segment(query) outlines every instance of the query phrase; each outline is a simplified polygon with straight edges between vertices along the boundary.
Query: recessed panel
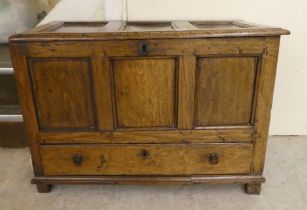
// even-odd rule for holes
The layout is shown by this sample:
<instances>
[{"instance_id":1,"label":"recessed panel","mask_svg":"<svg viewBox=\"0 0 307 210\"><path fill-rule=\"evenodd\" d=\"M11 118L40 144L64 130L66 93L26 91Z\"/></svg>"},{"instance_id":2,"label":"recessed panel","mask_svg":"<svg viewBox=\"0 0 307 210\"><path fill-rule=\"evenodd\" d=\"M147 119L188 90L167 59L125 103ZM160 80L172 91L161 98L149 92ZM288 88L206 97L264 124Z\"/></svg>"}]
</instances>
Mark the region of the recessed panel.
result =
<instances>
[{"instance_id":1,"label":"recessed panel","mask_svg":"<svg viewBox=\"0 0 307 210\"><path fill-rule=\"evenodd\" d=\"M106 22L65 22L63 25L53 30L53 32L62 33L91 33L104 32L105 28L105 25L108 23Z\"/></svg>"},{"instance_id":2,"label":"recessed panel","mask_svg":"<svg viewBox=\"0 0 307 210\"><path fill-rule=\"evenodd\" d=\"M198 80L196 90L196 114L195 118L197 127L206 126L242 125L249 125L251 122L251 118L253 99L256 71L256 58L252 57L229 57L225 58L199 58Z\"/></svg>"},{"instance_id":3,"label":"recessed panel","mask_svg":"<svg viewBox=\"0 0 307 210\"><path fill-rule=\"evenodd\" d=\"M126 32L133 31L172 31L173 29L172 23L170 22L126 22L126 24L124 28L124 31L128 31Z\"/></svg>"},{"instance_id":4,"label":"recessed panel","mask_svg":"<svg viewBox=\"0 0 307 210\"><path fill-rule=\"evenodd\" d=\"M245 24L240 24L236 22L232 21L191 21L189 22L197 28L197 29L202 30L216 30L223 29L221 30L233 29L248 28L252 27L252 26Z\"/></svg>"},{"instance_id":5,"label":"recessed panel","mask_svg":"<svg viewBox=\"0 0 307 210\"><path fill-rule=\"evenodd\" d=\"M58 59L50 60L38 59L31 61L31 66L32 80L35 97L35 100L38 117L39 125L41 129L90 129L95 127L93 109L93 104L90 84L89 67L89 63L87 59L80 59L76 60L68 59Z\"/></svg>"},{"instance_id":6,"label":"recessed panel","mask_svg":"<svg viewBox=\"0 0 307 210\"><path fill-rule=\"evenodd\" d=\"M116 123L118 128L139 128L162 127L175 127L175 94L176 90L175 79L175 59L151 58L149 59L121 59L113 61L114 84L116 115Z\"/></svg>"}]
</instances>

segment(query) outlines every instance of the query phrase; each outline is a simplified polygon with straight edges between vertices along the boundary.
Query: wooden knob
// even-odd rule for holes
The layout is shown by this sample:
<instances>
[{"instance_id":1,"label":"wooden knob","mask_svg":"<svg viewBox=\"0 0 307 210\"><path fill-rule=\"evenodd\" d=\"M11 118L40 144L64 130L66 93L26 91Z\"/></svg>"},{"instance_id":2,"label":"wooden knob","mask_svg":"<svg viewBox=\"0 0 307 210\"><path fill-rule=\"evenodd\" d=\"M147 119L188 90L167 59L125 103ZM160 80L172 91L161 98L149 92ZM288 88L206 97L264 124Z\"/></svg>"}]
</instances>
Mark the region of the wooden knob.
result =
<instances>
[{"instance_id":1,"label":"wooden knob","mask_svg":"<svg viewBox=\"0 0 307 210\"><path fill-rule=\"evenodd\" d=\"M83 158L81 154L76 154L74 155L73 155L72 159L74 163L76 166L80 166L82 164Z\"/></svg>"},{"instance_id":2,"label":"wooden knob","mask_svg":"<svg viewBox=\"0 0 307 210\"><path fill-rule=\"evenodd\" d=\"M149 151L145 150L147 149L142 149L140 152L140 156L144 159L148 158L150 154Z\"/></svg>"},{"instance_id":3,"label":"wooden knob","mask_svg":"<svg viewBox=\"0 0 307 210\"><path fill-rule=\"evenodd\" d=\"M215 153L211 153L209 156L209 160L210 164L214 165L218 163L218 155Z\"/></svg>"}]
</instances>

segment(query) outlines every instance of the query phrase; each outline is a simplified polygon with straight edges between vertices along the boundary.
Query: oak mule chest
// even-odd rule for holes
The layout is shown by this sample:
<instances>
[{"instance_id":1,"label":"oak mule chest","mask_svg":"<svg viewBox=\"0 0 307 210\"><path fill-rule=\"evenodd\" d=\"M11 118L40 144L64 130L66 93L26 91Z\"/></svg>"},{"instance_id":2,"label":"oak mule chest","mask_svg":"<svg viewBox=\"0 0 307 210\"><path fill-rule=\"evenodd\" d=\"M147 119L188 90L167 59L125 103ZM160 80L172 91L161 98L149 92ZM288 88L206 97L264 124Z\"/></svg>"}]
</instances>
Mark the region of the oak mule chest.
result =
<instances>
[{"instance_id":1,"label":"oak mule chest","mask_svg":"<svg viewBox=\"0 0 307 210\"><path fill-rule=\"evenodd\" d=\"M152 22L128 22L113 21L109 22L53 22L24 33L15 35L10 38L10 47L20 100L31 150L34 175L32 183L36 184L39 192L49 192L53 184L145 184L238 183L245 184L246 193L259 194L264 179L262 175L264 164L280 35L290 34L287 30L256 25L241 21L174 21Z\"/></svg>"}]
</instances>

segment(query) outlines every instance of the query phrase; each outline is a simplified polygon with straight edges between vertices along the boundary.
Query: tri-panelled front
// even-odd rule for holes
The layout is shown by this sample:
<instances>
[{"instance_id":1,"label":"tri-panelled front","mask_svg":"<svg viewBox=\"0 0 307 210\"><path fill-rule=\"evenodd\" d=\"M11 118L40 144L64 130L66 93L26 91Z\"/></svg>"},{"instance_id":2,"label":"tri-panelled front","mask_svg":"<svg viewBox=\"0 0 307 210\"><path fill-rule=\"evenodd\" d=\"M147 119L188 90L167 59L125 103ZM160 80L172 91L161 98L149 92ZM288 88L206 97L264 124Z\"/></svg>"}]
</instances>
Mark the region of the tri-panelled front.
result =
<instances>
[{"instance_id":1,"label":"tri-panelled front","mask_svg":"<svg viewBox=\"0 0 307 210\"><path fill-rule=\"evenodd\" d=\"M153 138L152 143L161 143L171 129L174 135L182 136L182 130L195 130L192 132L202 132L206 130L229 130L233 129L242 133L252 129L255 103L254 99L257 88L257 76L263 50L261 46L263 39L257 37L253 40L241 38L222 41L197 39L185 40L148 40L144 41L134 40L81 42L77 44L61 42L51 43L47 46L41 46L37 43L30 44L28 62L32 90L33 88L37 123L39 128L38 135L44 136L47 132L49 141L43 143L52 144L52 135L56 135L59 143L59 136L67 143L67 132L76 133L83 144L87 138L100 138L91 136L90 134L108 132L108 140L112 143L112 132L120 132L123 138L127 137L130 143L135 143L129 132L139 132L138 136L151 131L153 136L155 132L165 132L163 139ZM176 174L206 174L249 173L252 151L252 134L247 138L245 143L234 145L218 144L214 146L205 144L185 146L191 140L186 135L178 145L153 146L144 144L143 147L122 145L88 145L81 148L71 144L66 147L43 145L41 153L46 174L54 175L81 174L124 174L128 175L149 174L157 174L159 169L163 175ZM80 167L72 162L72 153L80 154L86 161L93 160L88 166ZM223 161L213 165L201 159L208 156L208 152L217 154ZM144 160L135 155L146 146L152 155ZM215 143L236 142L237 134L230 134ZM101 156L106 156L104 161L111 162L100 168ZM64 161L52 160L53 154L56 158L65 155ZM127 162L112 154L113 152L127 158ZM134 163L143 169L132 170ZM176 161L177 155L183 157L182 161ZM84 131L89 132L88 136L81 135ZM226 169L232 165L232 172ZM83 51L75 50L81 46ZM79 143L76 137L73 143Z\"/></svg>"},{"instance_id":2,"label":"tri-panelled front","mask_svg":"<svg viewBox=\"0 0 307 210\"><path fill-rule=\"evenodd\" d=\"M145 42L147 51L144 53L140 47L145 41L128 41L88 43L84 43L83 52L78 52L74 55L74 48L79 47L72 44L67 45L70 50L63 50L68 43L55 43L44 47L40 46L39 53L34 45L30 51L35 55L30 55L28 60L38 124L41 130L69 130L76 132L83 130L101 130L97 124L104 120L103 114L112 113L112 130L125 129L158 130L178 128L178 124L183 124L178 117L179 111L190 115L192 108L193 122L191 129L196 128L235 126L249 126L253 124L253 111L258 65L263 49L259 47L250 48L238 45L242 42L248 44L247 38L236 41L230 41L227 48L220 52L217 45L216 50L212 51L212 44L202 40L171 40L167 43L163 40L149 40ZM97 110L101 110L98 94L111 96L111 105L103 110L109 109L97 117ZM188 101L179 87L187 88L189 81L193 87L189 89L192 96ZM105 78L101 75L105 72L109 73L107 83L100 89L99 82ZM195 62L185 66L180 64L187 57L194 57ZM188 103L193 104L189 109L181 110ZM96 65L101 60L108 65ZM41 58L40 54L50 51ZM181 73L184 71L192 72L189 74Z\"/></svg>"}]
</instances>

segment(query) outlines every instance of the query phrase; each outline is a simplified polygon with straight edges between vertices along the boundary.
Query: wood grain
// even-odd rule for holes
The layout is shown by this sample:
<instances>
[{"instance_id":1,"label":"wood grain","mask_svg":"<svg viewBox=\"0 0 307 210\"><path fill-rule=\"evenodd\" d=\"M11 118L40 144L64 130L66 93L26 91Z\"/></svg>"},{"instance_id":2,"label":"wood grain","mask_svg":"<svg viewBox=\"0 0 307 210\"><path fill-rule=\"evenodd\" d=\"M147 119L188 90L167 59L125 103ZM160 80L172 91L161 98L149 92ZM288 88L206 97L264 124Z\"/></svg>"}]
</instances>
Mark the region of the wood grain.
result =
<instances>
[{"instance_id":1,"label":"wood grain","mask_svg":"<svg viewBox=\"0 0 307 210\"><path fill-rule=\"evenodd\" d=\"M114 126L113 115L112 93L111 89L110 68L110 64L108 58L104 54L102 55L97 53L92 59L93 73L93 81L94 85L93 89L95 97L96 109L98 124L98 130L113 130Z\"/></svg>"},{"instance_id":2,"label":"wood grain","mask_svg":"<svg viewBox=\"0 0 307 210\"><path fill-rule=\"evenodd\" d=\"M50 144L73 143L171 143L214 142L252 142L253 136L253 129L249 127L245 128L218 129L196 130L154 130L156 131L148 130L130 130L107 132L108 131L100 132L42 132L37 135L37 139L43 144Z\"/></svg>"},{"instance_id":3,"label":"wood grain","mask_svg":"<svg viewBox=\"0 0 307 210\"><path fill-rule=\"evenodd\" d=\"M24 124L26 129L26 135L30 149L31 153L31 158L33 170L35 176L43 176L43 167L41 161L39 141L36 137L38 130L38 126L36 118L35 107L33 100L34 97L32 93L31 82L26 55L21 51L18 45L10 43L10 51L16 79L16 84L20 103L24 120Z\"/></svg>"},{"instance_id":4,"label":"wood grain","mask_svg":"<svg viewBox=\"0 0 307 210\"><path fill-rule=\"evenodd\" d=\"M139 128L162 127L175 127L175 109L176 85L175 78L176 68L174 59L151 58L149 59L123 59L113 60L114 88L115 96L114 94L116 113L116 124L118 128Z\"/></svg>"},{"instance_id":5,"label":"wood grain","mask_svg":"<svg viewBox=\"0 0 307 210\"><path fill-rule=\"evenodd\" d=\"M247 193L260 193L265 156L280 35L290 33L286 30L272 27L265 27L240 21L161 21L153 23L133 22L55 22L10 38L10 45L19 96L30 146L35 177L33 181L41 192L49 192L51 184L71 184L118 183L123 184L142 183L189 183L248 183L246 187ZM70 96L64 100L63 95Z\"/></svg>"},{"instance_id":6,"label":"wood grain","mask_svg":"<svg viewBox=\"0 0 307 210\"><path fill-rule=\"evenodd\" d=\"M289 34L289 31L280 28L264 26L261 26L257 24L249 23L248 24L241 21L197 21L198 25L211 25L205 28L196 26L194 21L182 21L178 24L179 21L161 21L157 22L151 21L118 22L118 21L105 23L105 21L95 22L75 22L75 26L76 27L71 27L74 22L63 22L57 21L47 24L36 29L33 29L24 33L12 36L10 41L21 41L26 40L35 41L70 40L108 40L131 39L148 39L171 38L201 38L224 37L240 37L244 36L249 37L272 36L277 36ZM122 27L110 27L109 23L113 23L115 26L122 25ZM60 32L68 28L70 32L66 30L66 33ZM91 33L83 33L87 31Z\"/></svg>"},{"instance_id":7,"label":"wood grain","mask_svg":"<svg viewBox=\"0 0 307 210\"><path fill-rule=\"evenodd\" d=\"M278 37L267 39L265 46L265 50L262 59L261 68L259 78L258 91L256 96L257 104L255 110L255 117L254 130L255 128L254 140L255 144L254 145L253 157L252 172L254 174L262 174L264 168L265 156L268 138L270 118L272 103L276 71L278 55L280 38Z\"/></svg>"},{"instance_id":8,"label":"wood grain","mask_svg":"<svg viewBox=\"0 0 307 210\"><path fill-rule=\"evenodd\" d=\"M251 124L251 118L256 71L256 58L250 57L235 57L217 58L199 58L199 65L196 92L196 126L199 127L203 126L232 125L247 125Z\"/></svg>"},{"instance_id":9,"label":"wood grain","mask_svg":"<svg viewBox=\"0 0 307 210\"><path fill-rule=\"evenodd\" d=\"M31 61L31 71L33 79L33 85L35 96L36 106L40 127L42 129L91 129L95 127L95 123L93 111L93 106L89 70L89 65L87 60L73 60L65 59L47 60L37 59Z\"/></svg>"},{"instance_id":10,"label":"wood grain","mask_svg":"<svg viewBox=\"0 0 307 210\"><path fill-rule=\"evenodd\" d=\"M181 56L179 60L179 83L178 106L178 128L181 129L193 129L194 127L194 105L195 97L194 99L195 94L196 60L196 56L191 55L193 56Z\"/></svg>"},{"instance_id":11,"label":"wood grain","mask_svg":"<svg viewBox=\"0 0 307 210\"><path fill-rule=\"evenodd\" d=\"M148 174L155 175L169 175L206 174L245 174L250 172L250 168L252 151L252 144L190 144L156 145L130 145L120 145L84 146L43 146L41 149L45 175L144 175ZM211 153L216 153L218 156L218 163L214 165L209 162L208 158ZM80 154L83 158L81 165L75 165L72 158L75 154ZM146 150L146 156L142 154Z\"/></svg>"},{"instance_id":12,"label":"wood grain","mask_svg":"<svg viewBox=\"0 0 307 210\"><path fill-rule=\"evenodd\" d=\"M162 185L181 184L219 184L258 183L264 183L265 181L264 177L260 176L252 175L194 175L190 176L57 176L35 177L31 180L32 184L38 184L42 183L47 184L158 184Z\"/></svg>"},{"instance_id":13,"label":"wood grain","mask_svg":"<svg viewBox=\"0 0 307 210\"><path fill-rule=\"evenodd\" d=\"M213 38L205 40L201 39L161 39L157 40L153 39L146 40L146 42L148 49L146 56L170 56L197 55L200 57L204 57L207 55L220 55L224 58L224 55L249 55L253 56L262 54L264 49L264 44L267 37L258 37L250 38L242 37L240 38L225 38L223 39ZM19 45L21 50L26 50L33 57L48 57L46 58L55 57L55 58L62 57L91 57L95 52L101 55L105 55L108 57L126 57L139 56L139 52L140 44L144 42L139 40L129 40L107 41L102 42L98 41L85 41L80 42L74 41L75 42L58 41L50 42L27 42Z\"/></svg>"}]
</instances>

